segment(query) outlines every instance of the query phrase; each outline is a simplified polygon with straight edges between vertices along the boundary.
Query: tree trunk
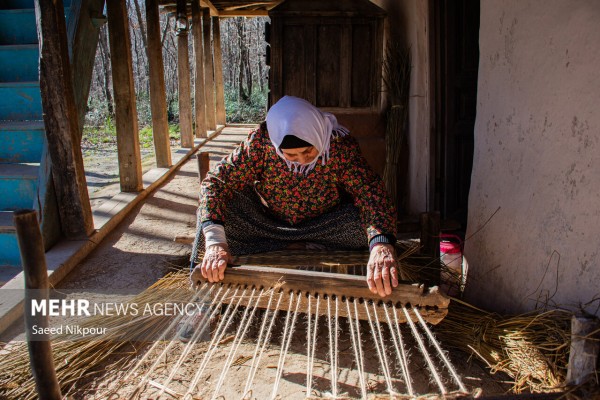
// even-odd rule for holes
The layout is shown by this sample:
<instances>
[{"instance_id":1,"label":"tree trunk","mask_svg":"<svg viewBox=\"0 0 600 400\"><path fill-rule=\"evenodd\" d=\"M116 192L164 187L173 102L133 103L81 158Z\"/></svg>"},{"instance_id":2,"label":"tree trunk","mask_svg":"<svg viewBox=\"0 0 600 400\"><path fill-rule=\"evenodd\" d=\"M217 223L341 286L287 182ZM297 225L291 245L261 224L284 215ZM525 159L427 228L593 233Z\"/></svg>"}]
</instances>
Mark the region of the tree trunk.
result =
<instances>
[{"instance_id":1,"label":"tree trunk","mask_svg":"<svg viewBox=\"0 0 600 400\"><path fill-rule=\"evenodd\" d=\"M114 111L113 100L110 86L110 63L109 59L110 55L107 40L107 27L106 25L101 28L99 41L101 52L100 51L101 56L103 76L103 85L104 93L106 101L107 111L111 119L114 119Z\"/></svg>"},{"instance_id":2,"label":"tree trunk","mask_svg":"<svg viewBox=\"0 0 600 400\"><path fill-rule=\"evenodd\" d=\"M140 6L138 0L134 0L134 4L137 18L138 19L141 37L145 52L146 58L148 58L148 49L146 29L145 28Z\"/></svg>"},{"instance_id":3,"label":"tree trunk","mask_svg":"<svg viewBox=\"0 0 600 400\"><path fill-rule=\"evenodd\" d=\"M238 41L240 56L239 60L238 83L238 100L246 102L250 99L249 98L250 93L245 91L243 85L244 79L244 73L246 69L247 59L247 51L245 29L243 17L236 18L236 23L238 34Z\"/></svg>"}]
</instances>

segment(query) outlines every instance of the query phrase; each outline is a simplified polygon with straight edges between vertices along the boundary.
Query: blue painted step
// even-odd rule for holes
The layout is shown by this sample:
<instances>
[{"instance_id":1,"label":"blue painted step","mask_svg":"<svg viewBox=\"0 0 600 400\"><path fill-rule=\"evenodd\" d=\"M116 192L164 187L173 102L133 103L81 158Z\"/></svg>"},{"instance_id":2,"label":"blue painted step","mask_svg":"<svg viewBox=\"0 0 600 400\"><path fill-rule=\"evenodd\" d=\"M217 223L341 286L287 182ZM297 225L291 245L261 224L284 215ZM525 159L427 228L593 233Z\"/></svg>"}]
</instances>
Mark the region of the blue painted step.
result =
<instances>
[{"instance_id":1,"label":"blue painted step","mask_svg":"<svg viewBox=\"0 0 600 400\"><path fill-rule=\"evenodd\" d=\"M39 70L38 66L39 58L39 51L37 43L32 45L10 45L0 46L0 82L30 82L39 80Z\"/></svg>"},{"instance_id":2,"label":"blue painted step","mask_svg":"<svg viewBox=\"0 0 600 400\"><path fill-rule=\"evenodd\" d=\"M33 120L42 120L42 109L39 82L27 82L15 83L11 82L9 83L0 83L0 120L10 120L14 121Z\"/></svg>"},{"instance_id":3,"label":"blue painted step","mask_svg":"<svg viewBox=\"0 0 600 400\"><path fill-rule=\"evenodd\" d=\"M45 133L44 126L42 121L19 121L15 122L11 121L8 122L0 121L0 163L36 163L40 162L45 141Z\"/></svg>"},{"instance_id":4,"label":"blue painted step","mask_svg":"<svg viewBox=\"0 0 600 400\"><path fill-rule=\"evenodd\" d=\"M0 45L13 44L37 44L38 42L34 8L28 9L14 9L4 10L0 9ZM65 14L68 18L68 15L70 8L65 7Z\"/></svg>"},{"instance_id":5,"label":"blue painted step","mask_svg":"<svg viewBox=\"0 0 600 400\"><path fill-rule=\"evenodd\" d=\"M18 247L17 239L13 219L13 212L7 211L0 211L0 266L20 266L20 257L19 252L14 252ZM7 274L2 273L0 277L1 282L9 280L13 276L3 276Z\"/></svg>"},{"instance_id":6,"label":"blue painted step","mask_svg":"<svg viewBox=\"0 0 600 400\"><path fill-rule=\"evenodd\" d=\"M23 208L32 208L34 205L34 199L37 199L38 177L39 164L0 164L0 193L3 193L0 197L0 210L5 211L12 211Z\"/></svg>"},{"instance_id":7,"label":"blue painted step","mask_svg":"<svg viewBox=\"0 0 600 400\"><path fill-rule=\"evenodd\" d=\"M33 0L2 0L0 3L0 9L34 9L34 4ZM70 6L72 0L63 0L63 2L65 7Z\"/></svg>"}]
</instances>

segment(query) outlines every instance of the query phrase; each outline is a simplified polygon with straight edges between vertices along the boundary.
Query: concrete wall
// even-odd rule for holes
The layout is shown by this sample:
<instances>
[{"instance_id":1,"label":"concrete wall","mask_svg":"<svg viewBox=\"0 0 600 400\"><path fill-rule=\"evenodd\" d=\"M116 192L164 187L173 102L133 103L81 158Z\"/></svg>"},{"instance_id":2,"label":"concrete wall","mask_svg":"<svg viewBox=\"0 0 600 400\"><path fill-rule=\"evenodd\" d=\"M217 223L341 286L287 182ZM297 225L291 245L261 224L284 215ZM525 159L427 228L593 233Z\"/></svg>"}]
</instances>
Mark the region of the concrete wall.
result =
<instances>
[{"instance_id":1,"label":"concrete wall","mask_svg":"<svg viewBox=\"0 0 600 400\"><path fill-rule=\"evenodd\" d=\"M598 315L600 288L600 2L596 0L524 0L486 1L481 2L480 63L474 161L469 201L469 220L465 253L470 263L467 297L471 301L498 311L520 312L535 307L537 301L564 306L576 306L597 299L586 308Z\"/></svg>"}]
</instances>

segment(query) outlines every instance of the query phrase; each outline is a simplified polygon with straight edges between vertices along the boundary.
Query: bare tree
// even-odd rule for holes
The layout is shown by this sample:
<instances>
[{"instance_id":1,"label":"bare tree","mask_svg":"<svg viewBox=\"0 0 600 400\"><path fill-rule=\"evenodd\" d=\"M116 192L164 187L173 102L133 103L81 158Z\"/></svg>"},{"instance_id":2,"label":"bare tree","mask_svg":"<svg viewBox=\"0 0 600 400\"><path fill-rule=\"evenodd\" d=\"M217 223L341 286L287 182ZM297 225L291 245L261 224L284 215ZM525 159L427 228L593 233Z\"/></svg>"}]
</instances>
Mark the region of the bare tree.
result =
<instances>
[{"instance_id":1,"label":"bare tree","mask_svg":"<svg viewBox=\"0 0 600 400\"><path fill-rule=\"evenodd\" d=\"M264 28L267 17L247 18L239 17L221 19L221 39L223 63L223 76L226 95L240 102L248 102L254 90L260 88L261 92L265 93L267 70L264 58L266 44L264 40ZM145 12L145 2L138 0L127 0L128 13L130 26L135 89L138 96L138 112L140 127L151 123L149 112L149 96L148 65L146 28L143 16ZM94 77L91 88L89 102L94 113L94 120L88 119L88 123L102 124L106 117L113 117L114 113L109 46L107 28L103 27L100 32L99 44L95 60ZM163 60L169 118L171 122L178 122L178 112L177 46L174 37L173 18L164 12L160 18L162 33L161 40L163 51Z\"/></svg>"},{"instance_id":2,"label":"bare tree","mask_svg":"<svg viewBox=\"0 0 600 400\"><path fill-rule=\"evenodd\" d=\"M110 56L107 38L107 27L105 24L100 31L99 40L99 49L97 53L99 55L100 67L102 71L103 78L102 82L108 115L112 118L114 117L114 109L111 88L112 87L110 79L111 74L110 65Z\"/></svg>"}]
</instances>

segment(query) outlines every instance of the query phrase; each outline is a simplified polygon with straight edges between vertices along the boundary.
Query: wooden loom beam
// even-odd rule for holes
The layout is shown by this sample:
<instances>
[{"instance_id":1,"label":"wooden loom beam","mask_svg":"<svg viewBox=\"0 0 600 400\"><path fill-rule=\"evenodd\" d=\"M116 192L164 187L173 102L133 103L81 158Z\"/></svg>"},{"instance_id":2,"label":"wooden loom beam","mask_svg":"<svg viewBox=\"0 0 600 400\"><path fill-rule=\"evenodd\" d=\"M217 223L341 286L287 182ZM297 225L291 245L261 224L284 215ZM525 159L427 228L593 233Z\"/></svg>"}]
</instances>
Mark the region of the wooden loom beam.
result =
<instances>
[{"instance_id":1,"label":"wooden loom beam","mask_svg":"<svg viewBox=\"0 0 600 400\"><path fill-rule=\"evenodd\" d=\"M227 284L268 289L274 287L278 291L291 291L304 295L302 310L306 310L308 294L321 295L320 308L316 311L316 298L312 302L312 313L318 311L320 315L327 313L327 301L323 301L325 295L342 300L339 304L339 316L347 316L346 300L359 300L358 317L363 320L368 318L364 305L364 301L373 302L380 307L375 307L380 321L386 321L385 309L380 305L385 302L389 307L390 312L392 305L396 307L406 306L409 310L414 307L418 309L424 319L434 325L440 322L447 314L450 300L439 292L436 287L427 289L423 285L402 283L389 296L382 298L370 292L363 276L268 267L244 265L229 267L226 272L222 283ZM264 294L258 301L258 308L267 308L269 296ZM289 303L289 297L285 296L278 308L287 311ZM398 315L399 322L407 322L406 317L400 308ZM248 305L250 298L249 292L241 301L241 305ZM274 309L276 305L278 296L274 296L270 309ZM416 322L417 318L411 311L411 319ZM371 305L369 311L375 310ZM351 304L351 311L355 310Z\"/></svg>"}]
</instances>

